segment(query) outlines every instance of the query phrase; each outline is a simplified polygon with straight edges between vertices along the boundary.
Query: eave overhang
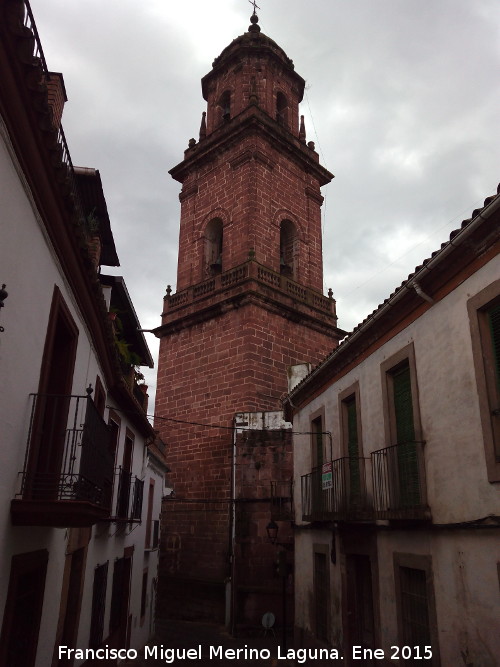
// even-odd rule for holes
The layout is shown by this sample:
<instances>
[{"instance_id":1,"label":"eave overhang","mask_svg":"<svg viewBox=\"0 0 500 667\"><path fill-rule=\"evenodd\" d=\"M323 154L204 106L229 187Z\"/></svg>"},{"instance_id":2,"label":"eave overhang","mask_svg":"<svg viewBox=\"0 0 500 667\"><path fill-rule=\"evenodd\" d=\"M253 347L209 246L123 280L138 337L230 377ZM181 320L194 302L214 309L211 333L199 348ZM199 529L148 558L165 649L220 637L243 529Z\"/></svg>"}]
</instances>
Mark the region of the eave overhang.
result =
<instances>
[{"instance_id":1,"label":"eave overhang","mask_svg":"<svg viewBox=\"0 0 500 667\"><path fill-rule=\"evenodd\" d=\"M319 395L330 385L360 363L372 353L422 315L500 252L500 185L497 195L485 199L483 208L473 211L472 218L464 221L460 229L452 232L448 241L428 259L423 262L385 301L347 336L341 344L283 399L285 417L291 421L295 412Z\"/></svg>"}]
</instances>

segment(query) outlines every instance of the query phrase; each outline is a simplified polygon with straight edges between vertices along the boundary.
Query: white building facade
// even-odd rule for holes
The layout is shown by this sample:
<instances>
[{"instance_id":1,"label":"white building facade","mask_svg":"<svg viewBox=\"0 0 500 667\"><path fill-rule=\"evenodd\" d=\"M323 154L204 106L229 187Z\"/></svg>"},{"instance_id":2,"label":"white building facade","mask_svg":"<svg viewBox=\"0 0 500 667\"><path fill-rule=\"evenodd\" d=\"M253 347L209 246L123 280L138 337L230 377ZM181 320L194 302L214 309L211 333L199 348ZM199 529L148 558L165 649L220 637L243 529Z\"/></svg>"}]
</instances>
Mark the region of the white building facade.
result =
<instances>
[{"instance_id":1,"label":"white building facade","mask_svg":"<svg viewBox=\"0 0 500 667\"><path fill-rule=\"evenodd\" d=\"M500 195L495 195L478 210L381 305L290 393L285 402L287 416L293 419L294 434L294 487L296 524L295 627L297 644L341 647L349 664L391 664L399 657L399 664L467 665L497 666L500 649L498 626L500 603L500 364Z\"/></svg>"},{"instance_id":2,"label":"white building facade","mask_svg":"<svg viewBox=\"0 0 500 667\"><path fill-rule=\"evenodd\" d=\"M3 380L0 389L0 491L1 499L0 664L15 667L83 664L86 659L59 653L59 646L96 650L102 646L140 649L153 632L158 556L159 514L165 474L164 444L158 441L147 417L147 387L142 383L139 368L153 363L122 278L102 275L100 267L119 265L98 170L73 168L60 122L65 96L62 75L47 71L28 3L2 0L0 7L0 223L3 238L0 245L1 297L0 367Z\"/></svg>"}]
</instances>

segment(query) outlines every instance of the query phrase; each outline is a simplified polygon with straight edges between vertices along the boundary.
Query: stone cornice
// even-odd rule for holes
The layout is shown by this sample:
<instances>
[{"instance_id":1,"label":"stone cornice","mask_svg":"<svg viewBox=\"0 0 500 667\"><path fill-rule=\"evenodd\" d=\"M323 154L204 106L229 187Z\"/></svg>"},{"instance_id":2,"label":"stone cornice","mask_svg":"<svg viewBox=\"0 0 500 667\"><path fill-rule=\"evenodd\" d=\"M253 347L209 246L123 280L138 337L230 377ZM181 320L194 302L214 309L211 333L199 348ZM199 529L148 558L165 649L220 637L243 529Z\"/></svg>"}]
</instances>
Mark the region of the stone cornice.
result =
<instances>
[{"instance_id":1,"label":"stone cornice","mask_svg":"<svg viewBox=\"0 0 500 667\"><path fill-rule=\"evenodd\" d=\"M317 153L281 126L255 105L250 105L245 110L185 152L185 159L169 171L172 177L182 183L189 174L198 169L205 163L214 159L214 154L221 155L236 146L240 145L246 136L258 135L264 138L269 144L273 152L282 153L295 162L301 169L310 174L317 180L320 186L327 184L335 177L319 163ZM265 166L274 162L270 156L266 156Z\"/></svg>"}]
</instances>

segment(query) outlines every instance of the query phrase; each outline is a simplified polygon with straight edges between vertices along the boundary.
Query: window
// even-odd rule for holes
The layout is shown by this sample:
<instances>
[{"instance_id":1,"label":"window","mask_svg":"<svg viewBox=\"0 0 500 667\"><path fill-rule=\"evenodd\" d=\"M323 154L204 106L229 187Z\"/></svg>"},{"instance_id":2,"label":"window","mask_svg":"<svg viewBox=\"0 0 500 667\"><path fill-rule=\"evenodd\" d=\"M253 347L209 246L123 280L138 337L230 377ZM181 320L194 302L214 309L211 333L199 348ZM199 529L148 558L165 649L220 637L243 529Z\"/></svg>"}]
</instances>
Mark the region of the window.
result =
<instances>
[{"instance_id":1,"label":"window","mask_svg":"<svg viewBox=\"0 0 500 667\"><path fill-rule=\"evenodd\" d=\"M112 593L109 627L110 635L113 635L113 640L109 640L111 645L125 645L127 629L129 608L130 582L132 563L132 553L133 547L127 547L124 552L124 557L115 561L113 574Z\"/></svg>"},{"instance_id":2,"label":"window","mask_svg":"<svg viewBox=\"0 0 500 667\"><path fill-rule=\"evenodd\" d=\"M89 645L90 648L97 648L103 642L104 620L106 597L108 569L108 562L96 567L94 573L91 623Z\"/></svg>"},{"instance_id":3,"label":"window","mask_svg":"<svg viewBox=\"0 0 500 667\"><path fill-rule=\"evenodd\" d=\"M490 482L500 482L500 280L493 283L469 300L468 307L472 341L472 345L483 436L488 477Z\"/></svg>"},{"instance_id":4,"label":"window","mask_svg":"<svg viewBox=\"0 0 500 667\"><path fill-rule=\"evenodd\" d=\"M311 421L312 443L312 462L313 468L317 468L321 469L324 461L324 451L323 428L323 416L318 416Z\"/></svg>"},{"instance_id":5,"label":"window","mask_svg":"<svg viewBox=\"0 0 500 667\"><path fill-rule=\"evenodd\" d=\"M44 594L45 582L48 559L48 553L45 549L38 551L12 556L11 569L0 642L0 664L12 667L32 667L35 663Z\"/></svg>"},{"instance_id":6,"label":"window","mask_svg":"<svg viewBox=\"0 0 500 667\"><path fill-rule=\"evenodd\" d=\"M229 90L223 93L220 98L218 105L220 110L220 114L221 122L226 122L230 120L231 116L231 94Z\"/></svg>"},{"instance_id":7,"label":"window","mask_svg":"<svg viewBox=\"0 0 500 667\"><path fill-rule=\"evenodd\" d=\"M425 647L430 645L432 652L432 661L425 660L429 664L435 666L440 664L439 655L437 615L436 617L431 561L431 557L408 554L394 553L394 559L399 646L411 646L413 650L412 656L416 656L413 647L420 647L420 655L424 656ZM403 664L413 664L412 660L403 660Z\"/></svg>"},{"instance_id":8,"label":"window","mask_svg":"<svg viewBox=\"0 0 500 667\"><path fill-rule=\"evenodd\" d=\"M295 262L295 246L296 234L295 225L289 220L283 220L280 224L280 274L294 278L296 277Z\"/></svg>"},{"instance_id":9,"label":"window","mask_svg":"<svg viewBox=\"0 0 500 667\"><path fill-rule=\"evenodd\" d=\"M145 615L146 614L147 598L148 573L148 569L144 569L142 580L141 601L141 608L140 613L141 621L141 625L143 624Z\"/></svg>"},{"instance_id":10,"label":"window","mask_svg":"<svg viewBox=\"0 0 500 667\"><path fill-rule=\"evenodd\" d=\"M357 384L344 391L339 396L341 403L341 408L340 413L341 417L342 449L343 456L348 457L348 475L349 501L352 503L357 501L362 495L362 471L361 467L362 463L361 427L359 408L359 385Z\"/></svg>"},{"instance_id":11,"label":"window","mask_svg":"<svg viewBox=\"0 0 500 667\"><path fill-rule=\"evenodd\" d=\"M223 221L219 218L213 218L208 224L205 231L205 272L206 276L212 276L222 273L223 235Z\"/></svg>"},{"instance_id":12,"label":"window","mask_svg":"<svg viewBox=\"0 0 500 667\"><path fill-rule=\"evenodd\" d=\"M347 613L346 626L349 646L361 646L365 648L375 648L375 619L373 599L372 569L370 556L363 554L346 554L345 560L346 574L345 579L346 595L345 604Z\"/></svg>"},{"instance_id":13,"label":"window","mask_svg":"<svg viewBox=\"0 0 500 667\"><path fill-rule=\"evenodd\" d=\"M390 486L391 486L391 504L401 508L425 505L423 478L424 479L423 461L421 455L421 432L414 349L412 343L382 364L383 384L384 413L389 442L393 446L389 448L387 460Z\"/></svg>"},{"instance_id":14,"label":"window","mask_svg":"<svg viewBox=\"0 0 500 667\"><path fill-rule=\"evenodd\" d=\"M288 104L286 96L282 93L278 91L276 99L276 119L279 124L284 126L288 126L288 122L287 114Z\"/></svg>"},{"instance_id":15,"label":"window","mask_svg":"<svg viewBox=\"0 0 500 667\"><path fill-rule=\"evenodd\" d=\"M329 561L328 559L329 549L328 545L314 545L313 559L314 613L314 628L316 638L323 641L328 641L329 609Z\"/></svg>"},{"instance_id":16,"label":"window","mask_svg":"<svg viewBox=\"0 0 500 667\"><path fill-rule=\"evenodd\" d=\"M148 501L147 514L146 525L145 546L146 550L151 548L151 540L153 527L152 522L152 517L154 497L155 480L150 478L149 484Z\"/></svg>"},{"instance_id":17,"label":"window","mask_svg":"<svg viewBox=\"0 0 500 667\"><path fill-rule=\"evenodd\" d=\"M103 418L106 402L106 394L103 386L99 376L96 377L95 389L93 399L99 414Z\"/></svg>"},{"instance_id":18,"label":"window","mask_svg":"<svg viewBox=\"0 0 500 667\"><path fill-rule=\"evenodd\" d=\"M128 518L129 514L130 500L132 481L132 460L134 441L134 435L127 429L125 438L122 465L120 469L118 492L117 507L116 515L120 518Z\"/></svg>"},{"instance_id":19,"label":"window","mask_svg":"<svg viewBox=\"0 0 500 667\"><path fill-rule=\"evenodd\" d=\"M51 307L44 349L42 368L39 385L39 397L37 401L30 444L28 471L24 492L25 498L50 500L57 498L64 452L66 431L78 339L78 330L58 288L55 286Z\"/></svg>"}]
</instances>

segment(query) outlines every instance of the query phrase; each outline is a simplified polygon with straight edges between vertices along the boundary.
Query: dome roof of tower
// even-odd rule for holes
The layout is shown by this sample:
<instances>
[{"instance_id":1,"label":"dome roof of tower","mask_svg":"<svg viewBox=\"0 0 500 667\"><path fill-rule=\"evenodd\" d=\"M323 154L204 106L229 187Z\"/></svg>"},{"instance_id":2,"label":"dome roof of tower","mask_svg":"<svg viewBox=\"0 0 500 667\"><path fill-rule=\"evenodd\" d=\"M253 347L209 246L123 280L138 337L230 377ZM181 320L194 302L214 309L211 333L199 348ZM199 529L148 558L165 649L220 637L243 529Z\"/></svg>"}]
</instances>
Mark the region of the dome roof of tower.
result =
<instances>
[{"instance_id":1,"label":"dome roof of tower","mask_svg":"<svg viewBox=\"0 0 500 667\"><path fill-rule=\"evenodd\" d=\"M234 39L215 59L212 64L212 70L202 78L202 86L203 94L206 100L206 87L209 80L226 66L242 52L259 53L264 54L279 61L283 67L291 73L302 92L305 86L305 82L303 78L295 72L295 67L293 61L277 43L265 34L261 32L257 16L254 14L251 18L251 24L248 31Z\"/></svg>"},{"instance_id":2,"label":"dome roof of tower","mask_svg":"<svg viewBox=\"0 0 500 667\"><path fill-rule=\"evenodd\" d=\"M226 47L223 50L217 58L213 61L212 66L214 69L220 66L238 50L245 47L254 49L261 48L265 48L273 52L289 69L294 70L294 65L293 60L289 58L283 49L273 40L262 32L253 31L249 31L237 37Z\"/></svg>"}]
</instances>

